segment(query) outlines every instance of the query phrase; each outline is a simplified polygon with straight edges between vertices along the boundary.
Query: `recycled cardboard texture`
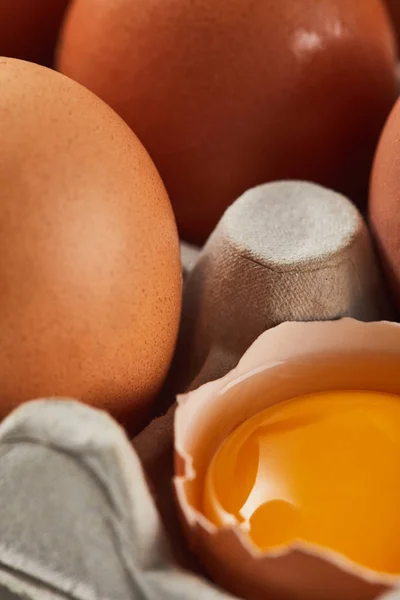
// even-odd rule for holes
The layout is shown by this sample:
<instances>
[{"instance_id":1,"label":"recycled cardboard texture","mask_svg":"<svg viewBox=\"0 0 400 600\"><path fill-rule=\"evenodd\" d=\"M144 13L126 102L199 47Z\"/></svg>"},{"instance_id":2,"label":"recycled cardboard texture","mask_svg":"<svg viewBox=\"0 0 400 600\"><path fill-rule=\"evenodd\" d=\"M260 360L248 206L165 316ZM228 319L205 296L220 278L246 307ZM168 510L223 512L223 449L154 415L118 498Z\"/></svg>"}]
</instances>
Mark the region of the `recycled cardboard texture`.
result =
<instances>
[{"instance_id":1,"label":"recycled cardboard texture","mask_svg":"<svg viewBox=\"0 0 400 600\"><path fill-rule=\"evenodd\" d=\"M228 600L232 597L219 591L206 582L175 568L166 538L144 477L140 463L122 429L106 414L75 402L50 400L29 403L19 408L0 425L0 596L1 600L177 600Z\"/></svg>"},{"instance_id":2,"label":"recycled cardboard texture","mask_svg":"<svg viewBox=\"0 0 400 600\"><path fill-rule=\"evenodd\" d=\"M184 290L183 313L179 342L169 384L174 393L181 393L223 375L233 368L250 345L264 330L286 321L328 320L348 316L367 321L391 317L385 288L378 267L367 228L359 212L344 196L311 183L287 181L267 184L248 191L228 209L204 248L187 278Z\"/></svg>"}]
</instances>

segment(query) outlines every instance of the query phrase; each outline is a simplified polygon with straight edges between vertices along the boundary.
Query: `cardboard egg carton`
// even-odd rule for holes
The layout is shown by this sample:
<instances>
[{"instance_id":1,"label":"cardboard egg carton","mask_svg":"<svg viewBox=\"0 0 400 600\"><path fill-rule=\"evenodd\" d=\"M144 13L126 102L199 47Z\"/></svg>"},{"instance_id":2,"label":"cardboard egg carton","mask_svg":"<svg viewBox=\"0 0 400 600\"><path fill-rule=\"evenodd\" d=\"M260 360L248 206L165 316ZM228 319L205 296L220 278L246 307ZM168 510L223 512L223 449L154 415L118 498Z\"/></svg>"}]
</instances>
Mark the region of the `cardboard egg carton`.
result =
<instances>
[{"instance_id":1,"label":"cardboard egg carton","mask_svg":"<svg viewBox=\"0 0 400 600\"><path fill-rule=\"evenodd\" d=\"M159 416L131 443L118 425L105 414L72 401L48 400L29 403L19 408L0 425L0 600L129 600L226 600L233 599L201 576L198 564L193 563L182 538L171 487L174 396L228 373L261 332L285 321L330 320L348 316L367 321L396 318L366 223L356 208L345 197L310 183L278 182L250 190L229 208L202 250L182 244L184 287L182 323L175 358L158 406ZM400 600L400 593L388 596L381 600Z\"/></svg>"}]
</instances>

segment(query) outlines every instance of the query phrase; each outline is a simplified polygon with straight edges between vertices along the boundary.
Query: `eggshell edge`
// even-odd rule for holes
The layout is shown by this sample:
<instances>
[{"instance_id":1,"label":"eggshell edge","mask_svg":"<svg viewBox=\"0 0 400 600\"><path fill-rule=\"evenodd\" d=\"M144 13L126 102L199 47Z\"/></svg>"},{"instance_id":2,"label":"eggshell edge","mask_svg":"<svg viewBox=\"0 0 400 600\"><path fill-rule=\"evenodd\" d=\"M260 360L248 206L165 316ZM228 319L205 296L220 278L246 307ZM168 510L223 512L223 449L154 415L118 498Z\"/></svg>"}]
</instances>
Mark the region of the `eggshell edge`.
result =
<instances>
[{"instance_id":1,"label":"eggshell edge","mask_svg":"<svg viewBox=\"0 0 400 600\"><path fill-rule=\"evenodd\" d=\"M285 323L265 332L255 341L232 371L220 379L206 384L194 391L179 396L174 425L175 472L174 485L178 505L186 534L192 548L198 555L209 572L230 591L261 599L267 590L261 591L259 584L252 584L258 574L262 572L264 581L270 580L275 592L271 598L288 599L288 590L299 586L303 582L307 587L310 576L318 579L321 585L329 586L330 581L340 582L340 587L351 592L351 598L372 599L400 585L400 577L376 573L355 563L332 551L304 543L300 543L268 553L258 552L236 528L218 529L190 504L184 485L196 478L192 457L187 448L193 427L204 426L207 420L206 404L226 392L230 387L288 361L317 353L364 352L366 348L375 352L384 352L400 356L400 324L387 322L363 323L348 317L334 322Z\"/></svg>"}]
</instances>

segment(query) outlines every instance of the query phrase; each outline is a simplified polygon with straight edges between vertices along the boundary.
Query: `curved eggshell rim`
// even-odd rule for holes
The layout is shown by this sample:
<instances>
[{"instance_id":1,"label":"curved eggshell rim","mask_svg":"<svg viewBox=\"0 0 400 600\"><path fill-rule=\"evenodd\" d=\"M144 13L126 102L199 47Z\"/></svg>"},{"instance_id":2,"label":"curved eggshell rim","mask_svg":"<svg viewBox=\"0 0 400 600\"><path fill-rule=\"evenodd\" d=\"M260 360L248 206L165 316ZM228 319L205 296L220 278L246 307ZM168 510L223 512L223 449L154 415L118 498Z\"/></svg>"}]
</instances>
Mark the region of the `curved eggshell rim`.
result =
<instances>
[{"instance_id":1,"label":"curved eggshell rim","mask_svg":"<svg viewBox=\"0 0 400 600\"><path fill-rule=\"evenodd\" d=\"M250 559L265 563L280 557L292 557L296 555L330 564L346 574L374 584L382 585L391 588L400 584L400 575L391 575L374 571L356 563L336 552L318 545L300 541L265 552L258 550L246 537L236 525L219 528L212 523L190 503L185 491L185 483L195 480L196 474L193 464L193 458L187 448L187 442L190 437L190 424L206 423L207 404L211 402L215 403L231 389L246 380L291 360L303 358L314 354L323 355L343 353L372 353L382 352L400 356L400 324L385 321L366 323L349 318L344 318L337 321L325 322L285 323L263 333L245 353L235 369L219 380L207 383L196 390L179 396L174 423L175 474L174 485L178 504L184 521L194 538L201 532L202 536L211 537L214 544L228 544L236 546L240 554L246 554Z\"/></svg>"}]
</instances>

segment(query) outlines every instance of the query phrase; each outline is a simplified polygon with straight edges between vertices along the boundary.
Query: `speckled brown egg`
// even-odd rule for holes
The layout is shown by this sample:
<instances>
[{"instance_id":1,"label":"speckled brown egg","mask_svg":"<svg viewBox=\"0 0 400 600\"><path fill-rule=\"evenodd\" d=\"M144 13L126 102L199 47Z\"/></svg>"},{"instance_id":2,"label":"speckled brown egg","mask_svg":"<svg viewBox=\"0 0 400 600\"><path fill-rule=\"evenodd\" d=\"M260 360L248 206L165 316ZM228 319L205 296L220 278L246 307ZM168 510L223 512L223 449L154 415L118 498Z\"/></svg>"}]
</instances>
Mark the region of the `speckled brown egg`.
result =
<instances>
[{"instance_id":1,"label":"speckled brown egg","mask_svg":"<svg viewBox=\"0 0 400 600\"><path fill-rule=\"evenodd\" d=\"M191 242L203 242L228 205L247 189L271 180L307 179L341 191L359 203L366 202L370 166L378 136L396 96L394 39L387 13L381 0L189 0L74 0L61 37L59 63L60 70L88 87L110 104L130 125L145 145L160 171L170 195L182 237Z\"/></svg>"},{"instance_id":2,"label":"speckled brown egg","mask_svg":"<svg viewBox=\"0 0 400 600\"><path fill-rule=\"evenodd\" d=\"M64 14L70 0L1 0L0 5L0 56L8 56L48 65L52 63L57 38Z\"/></svg>"},{"instance_id":3,"label":"speckled brown egg","mask_svg":"<svg viewBox=\"0 0 400 600\"><path fill-rule=\"evenodd\" d=\"M369 207L370 224L375 237L380 254L400 311L400 99L393 109L385 125L376 153L371 180Z\"/></svg>"},{"instance_id":4,"label":"speckled brown egg","mask_svg":"<svg viewBox=\"0 0 400 600\"><path fill-rule=\"evenodd\" d=\"M105 104L90 92L61 74L23 61L0 59L0 395L0 418L24 400L47 396L70 396L107 410L121 420L134 415L138 424L144 419L166 375L174 348L180 313L181 291L180 251L174 215L164 186L154 165L142 145L124 122Z\"/></svg>"}]
</instances>

